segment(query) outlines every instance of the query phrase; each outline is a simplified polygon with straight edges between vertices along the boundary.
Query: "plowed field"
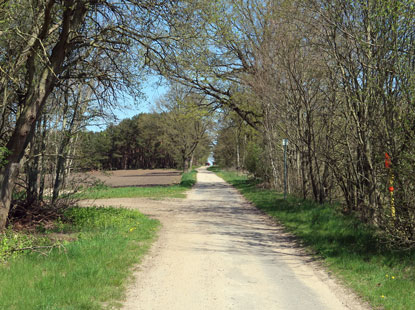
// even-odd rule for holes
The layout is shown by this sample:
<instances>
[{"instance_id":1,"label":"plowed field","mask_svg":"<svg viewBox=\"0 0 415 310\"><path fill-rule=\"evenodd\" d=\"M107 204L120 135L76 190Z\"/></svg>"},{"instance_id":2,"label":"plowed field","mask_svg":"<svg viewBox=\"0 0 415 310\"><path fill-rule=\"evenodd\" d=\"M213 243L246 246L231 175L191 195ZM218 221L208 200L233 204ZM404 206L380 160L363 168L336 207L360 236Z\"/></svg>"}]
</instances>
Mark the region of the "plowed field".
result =
<instances>
[{"instance_id":1,"label":"plowed field","mask_svg":"<svg viewBox=\"0 0 415 310\"><path fill-rule=\"evenodd\" d=\"M167 169L154 169L150 170L119 170L107 172L103 172L97 171L89 172L88 175L98 179L103 182L108 186L113 187L143 186L150 186L169 185L176 184L180 183L181 176L181 172L177 170Z\"/></svg>"}]
</instances>

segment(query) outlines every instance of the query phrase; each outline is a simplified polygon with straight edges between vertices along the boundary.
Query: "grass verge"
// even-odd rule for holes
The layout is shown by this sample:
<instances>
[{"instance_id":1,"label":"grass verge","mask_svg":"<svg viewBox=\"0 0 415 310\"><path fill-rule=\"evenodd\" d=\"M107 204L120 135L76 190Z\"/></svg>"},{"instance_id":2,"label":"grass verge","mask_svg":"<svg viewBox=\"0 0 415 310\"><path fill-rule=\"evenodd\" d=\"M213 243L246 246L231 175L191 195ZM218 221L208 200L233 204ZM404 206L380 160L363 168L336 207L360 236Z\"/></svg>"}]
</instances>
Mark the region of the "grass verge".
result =
<instances>
[{"instance_id":1,"label":"grass verge","mask_svg":"<svg viewBox=\"0 0 415 310\"><path fill-rule=\"evenodd\" d=\"M117 198L153 198L157 199L166 198L186 198L185 192L196 183L196 177L197 173L195 169L190 172L184 174L183 172L180 184L168 186L137 187L129 187L113 188L105 186L99 186L88 189L82 193L78 194L77 198L82 199L94 199Z\"/></svg>"},{"instance_id":2,"label":"grass verge","mask_svg":"<svg viewBox=\"0 0 415 310\"><path fill-rule=\"evenodd\" d=\"M275 218L285 226L287 230L299 237L301 241L323 259L325 265L347 284L372 305L373 309L385 309L402 310L415 309L415 251L396 251L389 249L380 242L374 230L364 225L352 216L345 216L339 212L339 208L328 204L320 205L310 201L305 201L291 197L284 201L283 195L271 190L259 188L254 180L250 180L245 176L238 175L234 172L223 171L216 167L212 167L208 170L213 171L235 187L250 201L259 208Z\"/></svg>"},{"instance_id":3,"label":"grass verge","mask_svg":"<svg viewBox=\"0 0 415 310\"><path fill-rule=\"evenodd\" d=\"M109 208L72 208L66 212L64 221L60 223L58 232L52 234L69 236L70 242L66 239L61 241L62 246L53 249L46 253L30 252L11 259L7 262L0 263L0 309L18 310L47 309L97 309L108 308L117 305L117 301L123 297L126 280L130 273L131 267L136 264L147 250L159 224L156 220L149 219L137 211L132 210Z\"/></svg>"}]
</instances>

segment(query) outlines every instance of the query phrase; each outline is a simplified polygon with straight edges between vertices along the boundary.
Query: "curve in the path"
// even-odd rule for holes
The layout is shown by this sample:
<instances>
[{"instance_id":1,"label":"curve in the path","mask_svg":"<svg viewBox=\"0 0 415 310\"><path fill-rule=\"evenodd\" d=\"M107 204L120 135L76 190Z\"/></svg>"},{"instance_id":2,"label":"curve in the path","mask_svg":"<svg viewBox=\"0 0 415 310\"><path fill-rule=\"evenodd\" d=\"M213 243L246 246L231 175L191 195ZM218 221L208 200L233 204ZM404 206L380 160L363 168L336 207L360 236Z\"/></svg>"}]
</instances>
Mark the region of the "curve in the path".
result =
<instances>
[{"instance_id":1,"label":"curve in the path","mask_svg":"<svg viewBox=\"0 0 415 310\"><path fill-rule=\"evenodd\" d=\"M245 201L239 193L221 179L205 169L199 169L197 185L191 190L185 203L175 205L174 220L167 221L155 249L144 264L144 268L136 274L136 283L129 290L124 309L193 309L279 309L283 310L300 309L313 310L336 309L360 309L360 305L353 302L351 295L339 296L345 293L340 288L327 285L332 280L316 271L314 264L309 257L296 248L291 237L284 233L282 229L274 224L264 215ZM167 218L169 214L165 214L159 219Z\"/></svg>"}]
</instances>

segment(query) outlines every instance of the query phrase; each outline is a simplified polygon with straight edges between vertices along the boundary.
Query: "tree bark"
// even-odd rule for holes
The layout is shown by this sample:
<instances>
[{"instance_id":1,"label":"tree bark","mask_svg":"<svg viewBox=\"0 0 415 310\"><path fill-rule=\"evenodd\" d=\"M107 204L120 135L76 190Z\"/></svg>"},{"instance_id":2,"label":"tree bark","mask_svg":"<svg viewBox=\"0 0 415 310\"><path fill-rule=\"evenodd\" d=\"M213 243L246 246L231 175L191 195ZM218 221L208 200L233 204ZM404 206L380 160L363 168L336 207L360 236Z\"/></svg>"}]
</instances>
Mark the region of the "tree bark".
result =
<instances>
[{"instance_id":1,"label":"tree bark","mask_svg":"<svg viewBox=\"0 0 415 310\"><path fill-rule=\"evenodd\" d=\"M27 164L27 200L29 204L30 204L38 199L38 191L39 163L39 157L38 155L39 149L38 145L41 141L32 141L30 148L30 158Z\"/></svg>"},{"instance_id":2,"label":"tree bark","mask_svg":"<svg viewBox=\"0 0 415 310\"><path fill-rule=\"evenodd\" d=\"M193 152L190 158L188 171L192 171L194 158L194 154Z\"/></svg>"},{"instance_id":3,"label":"tree bark","mask_svg":"<svg viewBox=\"0 0 415 310\"><path fill-rule=\"evenodd\" d=\"M37 121L42 114L42 111L47 99L56 85L58 75L62 72L65 59L71 51L71 47L69 43L71 31L75 30L84 19L87 9L84 1L65 1L62 19L62 29L58 39L51 52L49 59L49 66L39 63L37 52L41 49L41 41L36 45L27 61L26 84L28 87L20 105L24 108L17 121L13 132L5 147L11 152L7 159L7 163L0 171L0 231L4 229L6 224L11 203L13 190L19 173L20 163L26 148L33 137ZM52 24L49 14L45 20L41 34L46 34ZM36 75L39 65L43 65L40 76ZM50 1L52 6L55 1Z\"/></svg>"},{"instance_id":4,"label":"tree bark","mask_svg":"<svg viewBox=\"0 0 415 310\"><path fill-rule=\"evenodd\" d=\"M17 177L19 172L19 163L10 163L3 167L0 172L0 184L1 188L0 197L0 230L5 229L8 217L10 205L12 197L12 193L15 183ZM6 181L8 180L13 180L13 183Z\"/></svg>"}]
</instances>

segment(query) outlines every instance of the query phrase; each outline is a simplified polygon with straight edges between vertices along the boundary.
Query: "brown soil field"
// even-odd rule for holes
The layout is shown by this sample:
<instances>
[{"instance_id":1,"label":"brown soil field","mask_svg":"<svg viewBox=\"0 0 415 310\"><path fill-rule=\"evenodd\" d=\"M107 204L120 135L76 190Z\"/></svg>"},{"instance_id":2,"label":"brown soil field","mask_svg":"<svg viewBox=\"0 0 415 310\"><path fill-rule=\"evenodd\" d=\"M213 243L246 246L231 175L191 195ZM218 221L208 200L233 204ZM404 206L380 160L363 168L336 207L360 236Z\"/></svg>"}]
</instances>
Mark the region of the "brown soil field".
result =
<instances>
[{"instance_id":1,"label":"brown soil field","mask_svg":"<svg viewBox=\"0 0 415 310\"><path fill-rule=\"evenodd\" d=\"M177 170L171 169L152 169L150 170L123 170L109 171L105 172L97 171L87 172L88 176L95 178L101 181L106 185L112 187L144 186L160 186L176 184L180 183L181 177L181 172Z\"/></svg>"}]
</instances>

